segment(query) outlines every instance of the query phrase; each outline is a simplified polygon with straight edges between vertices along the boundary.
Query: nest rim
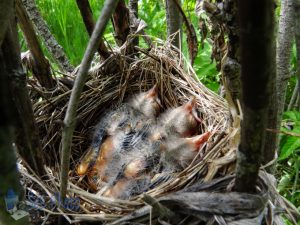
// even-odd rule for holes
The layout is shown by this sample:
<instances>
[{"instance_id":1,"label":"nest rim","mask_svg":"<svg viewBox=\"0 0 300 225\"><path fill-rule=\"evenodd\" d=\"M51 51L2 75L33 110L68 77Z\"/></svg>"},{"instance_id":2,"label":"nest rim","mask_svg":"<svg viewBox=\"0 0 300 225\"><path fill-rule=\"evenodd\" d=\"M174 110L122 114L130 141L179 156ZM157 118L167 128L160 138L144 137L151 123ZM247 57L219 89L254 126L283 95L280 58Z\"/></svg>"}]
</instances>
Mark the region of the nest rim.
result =
<instances>
[{"instance_id":1,"label":"nest rim","mask_svg":"<svg viewBox=\"0 0 300 225\"><path fill-rule=\"evenodd\" d=\"M202 147L209 150L200 161L194 161L182 171L175 174L174 178L160 186L150 190L146 194L156 198L182 189L200 179L210 180L215 176L207 177L210 162L225 155L230 150L227 146L232 132L232 117L227 102L204 86L198 79L193 69L184 56L175 51L168 42L157 41L156 46L146 53L142 51L143 57L126 64L125 56L120 51L116 51L116 57L124 63L124 69L122 73L105 75L100 72L102 67L114 61L107 60L105 64L97 65L90 69L90 77L86 83L86 88L81 95L79 107L77 111L81 131L77 126L73 139L71 164L74 169L87 144L81 148L80 144L89 142L85 137L94 119L101 116L100 108L104 108L109 104L120 104L130 94L148 90L152 85L157 84L164 108L178 106L186 101L192 96L196 97L198 110L206 116L202 125L204 130L213 132L213 136L209 140L208 144ZM45 182L34 175L29 174L33 172L24 165L22 174L37 183L49 197L59 190L59 156L60 126L55 121L62 120L71 90L58 80L58 87L54 94L45 93L47 98L41 100L40 93L44 91L36 82L32 82L29 87L31 94L35 100L33 105L38 125L46 134L43 138L44 155L50 152L55 152L54 159L54 167L50 166L46 167L50 181ZM144 205L141 194L130 200L112 199L90 193L77 186L78 178L71 177L69 181L68 196L79 196L83 202L80 213L63 210L58 213L68 216L89 218L98 213L103 212L97 219L106 221L115 220ZM89 205L105 205L93 213L84 206ZM74 74L68 77L74 79ZM116 208L112 214L112 208ZM56 144L50 143L56 141Z\"/></svg>"}]
</instances>

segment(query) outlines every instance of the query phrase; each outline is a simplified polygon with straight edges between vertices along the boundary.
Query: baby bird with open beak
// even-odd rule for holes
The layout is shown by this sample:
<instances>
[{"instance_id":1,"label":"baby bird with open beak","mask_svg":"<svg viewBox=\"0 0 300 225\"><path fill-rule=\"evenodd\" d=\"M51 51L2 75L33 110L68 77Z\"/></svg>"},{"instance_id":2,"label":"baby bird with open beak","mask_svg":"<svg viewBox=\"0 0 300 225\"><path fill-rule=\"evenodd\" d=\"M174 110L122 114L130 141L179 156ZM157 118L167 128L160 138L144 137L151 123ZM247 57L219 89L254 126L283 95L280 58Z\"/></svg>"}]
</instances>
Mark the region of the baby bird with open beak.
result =
<instances>
[{"instance_id":1,"label":"baby bird with open beak","mask_svg":"<svg viewBox=\"0 0 300 225\"><path fill-rule=\"evenodd\" d=\"M188 166L196 156L201 148L207 141L211 135L210 131L206 133L192 137L188 138L184 138L172 137L168 140L166 142L166 146L163 152L162 151L161 162L163 166L165 172L173 172L180 171Z\"/></svg>"}]
</instances>

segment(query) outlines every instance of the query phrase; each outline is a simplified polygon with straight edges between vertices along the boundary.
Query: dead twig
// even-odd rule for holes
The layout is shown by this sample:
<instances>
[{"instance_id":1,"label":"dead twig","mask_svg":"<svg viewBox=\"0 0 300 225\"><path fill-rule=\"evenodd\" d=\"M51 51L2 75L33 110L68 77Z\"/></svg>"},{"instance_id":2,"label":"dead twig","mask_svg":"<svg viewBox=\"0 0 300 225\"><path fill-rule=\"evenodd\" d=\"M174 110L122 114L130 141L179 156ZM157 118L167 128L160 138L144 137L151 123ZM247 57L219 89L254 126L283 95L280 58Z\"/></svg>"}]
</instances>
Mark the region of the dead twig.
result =
<instances>
[{"instance_id":1,"label":"dead twig","mask_svg":"<svg viewBox=\"0 0 300 225\"><path fill-rule=\"evenodd\" d=\"M60 192L61 198L64 199L66 195L68 179L68 175L70 163L70 158L71 146L72 138L75 126L75 122L76 112L83 87L87 78L88 73L87 73L93 58L93 56L97 49L99 43L98 42L102 35L113 11L115 8L118 1L112 0L106 0L104 7L97 22L86 51L83 58L79 71L75 80L74 86L71 93L70 99L66 113L64 121L64 127L62 135L62 145L61 168L61 172L60 177L61 181Z\"/></svg>"}]
</instances>

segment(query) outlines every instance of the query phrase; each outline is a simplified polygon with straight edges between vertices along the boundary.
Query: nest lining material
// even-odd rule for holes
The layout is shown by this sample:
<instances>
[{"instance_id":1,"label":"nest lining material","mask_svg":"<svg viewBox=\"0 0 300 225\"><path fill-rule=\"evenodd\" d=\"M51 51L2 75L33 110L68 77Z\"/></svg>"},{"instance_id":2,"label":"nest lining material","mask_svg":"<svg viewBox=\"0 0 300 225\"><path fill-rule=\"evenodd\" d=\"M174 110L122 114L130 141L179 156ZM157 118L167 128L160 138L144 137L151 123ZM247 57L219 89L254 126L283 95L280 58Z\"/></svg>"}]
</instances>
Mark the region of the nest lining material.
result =
<instances>
[{"instance_id":1,"label":"nest lining material","mask_svg":"<svg viewBox=\"0 0 300 225\"><path fill-rule=\"evenodd\" d=\"M201 130L213 132L212 136L202 150L202 154L181 172L170 175L164 182L160 182L157 186L145 194L151 199L158 198L190 186L195 182L208 181L212 180L218 172L224 176L232 172L232 163L235 159L235 151L237 147L239 134L239 119L231 114L227 102L219 96L212 92L199 82L192 68L178 52L171 49L169 43L157 40L156 46L149 51L139 50L140 58L128 60L127 56L122 55L120 51L116 51L114 57L109 59L101 65L96 65L89 71L90 75L80 99L79 107L77 111L77 123L72 144L72 151L71 166L73 170L70 174L68 194L80 198L80 209L77 213L64 209L40 209L47 214L62 214L71 222L91 220L108 221L113 221L121 218L125 215L144 206L146 200L140 195L130 200L112 199L97 195L87 191L87 184L74 173L75 167L83 154L90 144L90 139L93 129L107 108L122 103L127 96L150 89L154 84L158 85L160 99L165 109L183 104L192 96L196 96L198 109L202 116ZM61 122L64 117L71 90L61 82L58 81L57 89L50 93L43 90L33 79L29 86L33 102L33 106L42 141L48 174L48 178L44 179L39 178L28 168L22 167L21 172L24 178L31 180L27 185L51 198L59 189L59 153L61 138ZM112 74L101 74L103 66L114 66L115 59L122 65L123 71ZM159 179L159 173L153 179ZM68 77L74 80L74 75Z\"/></svg>"}]
</instances>

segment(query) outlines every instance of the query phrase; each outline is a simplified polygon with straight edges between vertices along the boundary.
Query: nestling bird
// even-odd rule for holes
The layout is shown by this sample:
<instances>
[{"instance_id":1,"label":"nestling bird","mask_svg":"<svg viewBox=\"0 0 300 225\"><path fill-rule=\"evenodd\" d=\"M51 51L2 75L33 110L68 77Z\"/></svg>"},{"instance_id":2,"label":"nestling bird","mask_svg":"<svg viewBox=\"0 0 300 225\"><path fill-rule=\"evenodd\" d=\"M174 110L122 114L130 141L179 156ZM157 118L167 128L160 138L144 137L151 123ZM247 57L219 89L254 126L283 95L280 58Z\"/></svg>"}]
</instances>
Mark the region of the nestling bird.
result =
<instances>
[{"instance_id":1,"label":"nestling bird","mask_svg":"<svg viewBox=\"0 0 300 225\"><path fill-rule=\"evenodd\" d=\"M97 173L101 179L106 180L108 170L107 168L111 161L121 161L118 159L118 152L130 149L137 143L138 143L148 135L146 127L155 120L156 116L159 114L160 108L160 102L158 98L157 89L156 85L148 91L139 94L128 101L128 103L123 104L116 109L111 111L102 118L100 122L96 127L91 146L77 167L77 175L86 175L95 176ZM115 164L115 170L118 170L117 166L121 163ZM111 170L110 175L117 173Z\"/></svg>"},{"instance_id":2,"label":"nestling bird","mask_svg":"<svg viewBox=\"0 0 300 225\"><path fill-rule=\"evenodd\" d=\"M111 184L108 189L104 192L104 196L116 198L127 199L142 192L147 190L151 186L150 178L157 170L159 165L158 161L160 160L164 172L175 172L180 171L191 163L191 162L195 157L203 144L207 142L212 133L207 132L206 133L188 138L184 138L172 137L163 143L157 141L150 147L143 146L141 150L129 156L129 162L125 165L118 175ZM128 160L125 156L123 160ZM148 155L144 153L148 151Z\"/></svg>"},{"instance_id":3,"label":"nestling bird","mask_svg":"<svg viewBox=\"0 0 300 225\"><path fill-rule=\"evenodd\" d=\"M118 156L123 159L110 164L108 171L114 171L114 176L110 173L109 187L103 196L107 196L119 198L129 198L129 197L142 192L143 190L147 189L150 184L150 180L149 177L155 173L158 166L160 155L161 149L160 151L161 146L160 142L153 142L148 139L143 140L140 138L138 142L131 146L131 148L126 151L122 151ZM116 168L117 167L118 172L116 175ZM120 170L120 163L122 164Z\"/></svg>"},{"instance_id":4,"label":"nestling bird","mask_svg":"<svg viewBox=\"0 0 300 225\"><path fill-rule=\"evenodd\" d=\"M97 188L97 183L102 182L107 182L109 175L113 174L113 170L108 172L109 166L112 162L116 155L120 150L120 148L126 136L124 132L119 131L112 136L108 136L103 142L101 146L99 146L98 155L95 154L96 150L90 149L87 155L86 154L83 162L82 160L77 169L77 174L81 176L83 175L87 175L87 179L91 189L96 192ZM88 166L94 158L87 158L90 157L95 157L96 159L91 166L89 169ZM115 167L116 173L122 168L117 168L118 163Z\"/></svg>"},{"instance_id":5,"label":"nestling bird","mask_svg":"<svg viewBox=\"0 0 300 225\"><path fill-rule=\"evenodd\" d=\"M166 145L165 149L162 153L161 160L162 165L163 163L164 171L166 171L173 172L182 170L183 169L188 166L195 157L201 148L203 144L207 142L207 141L211 135L210 131L206 133L192 137L188 138L182 138L172 137L168 140L166 141Z\"/></svg>"},{"instance_id":6,"label":"nestling bird","mask_svg":"<svg viewBox=\"0 0 300 225\"><path fill-rule=\"evenodd\" d=\"M123 165L123 169L119 169L117 176L109 182L109 186L107 190L105 191L103 195L107 197L122 198L128 198L131 196L131 192L132 188L136 185L136 178L144 172L146 167L145 162L143 159L137 159L133 160L126 165ZM113 166L115 165L111 165L109 166Z\"/></svg>"},{"instance_id":7,"label":"nestling bird","mask_svg":"<svg viewBox=\"0 0 300 225\"><path fill-rule=\"evenodd\" d=\"M118 110L109 112L101 119L100 123L96 126L91 146L90 146L77 167L77 174L81 176L89 172L93 167L96 162L98 156L101 149L102 144L104 143L106 139L119 133L119 137L121 130L125 134L129 133L131 129L130 116L129 118L128 113L126 107L120 107ZM109 142L111 139L106 140Z\"/></svg>"},{"instance_id":8,"label":"nestling bird","mask_svg":"<svg viewBox=\"0 0 300 225\"><path fill-rule=\"evenodd\" d=\"M147 189L150 184L150 177L148 176L141 176L139 177L130 179L124 178L121 179L117 181L114 185L109 187L103 194L103 196L108 197L123 199L128 199L133 196L135 196L143 192Z\"/></svg>"},{"instance_id":9,"label":"nestling bird","mask_svg":"<svg viewBox=\"0 0 300 225\"><path fill-rule=\"evenodd\" d=\"M119 161L122 165L120 170L120 165L118 165L118 172L114 178L109 181L109 188L105 191L103 195L107 197L111 197L124 199L128 199L133 196L141 193L149 187L150 183L150 173L153 172L159 161L159 156L156 151L152 151L152 147L149 142L145 141L141 141L134 146L128 153L124 151L120 158L123 160ZM116 164L112 163L109 167L110 167L109 171L114 170Z\"/></svg>"},{"instance_id":10,"label":"nestling bird","mask_svg":"<svg viewBox=\"0 0 300 225\"><path fill-rule=\"evenodd\" d=\"M158 97L157 87L156 85L148 91L141 93L133 97L119 107L111 111L104 116L96 127L91 146L81 161L77 168L78 175L87 175L88 180L91 188L99 191L96 180L106 183L106 189L100 191L104 196L118 198L127 199L133 196L141 193L149 188L151 184L151 178L158 172L175 172L181 170L191 163L203 145L212 136L210 132L192 137L198 133L200 120L196 109L196 99L192 98L185 104L179 107L166 111L158 120L157 118L161 109L160 101Z\"/></svg>"},{"instance_id":11,"label":"nestling bird","mask_svg":"<svg viewBox=\"0 0 300 225\"><path fill-rule=\"evenodd\" d=\"M189 137L197 133L198 126L201 121L197 114L196 107L196 99L193 97L190 101L183 105L179 107L169 110L162 115L159 122L161 124L159 128L162 135L162 136L166 137L172 135L170 136L185 137Z\"/></svg>"},{"instance_id":12,"label":"nestling bird","mask_svg":"<svg viewBox=\"0 0 300 225\"><path fill-rule=\"evenodd\" d=\"M130 100L129 99L128 105L133 109L140 113L142 113L145 117L149 118L153 118L157 117L159 113L161 108L161 104L159 99L158 96L158 92L157 85L154 85L151 89L146 92L143 92L135 96Z\"/></svg>"}]
</instances>

